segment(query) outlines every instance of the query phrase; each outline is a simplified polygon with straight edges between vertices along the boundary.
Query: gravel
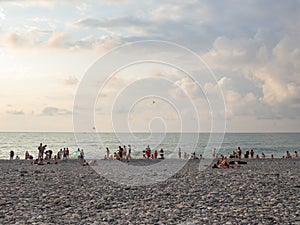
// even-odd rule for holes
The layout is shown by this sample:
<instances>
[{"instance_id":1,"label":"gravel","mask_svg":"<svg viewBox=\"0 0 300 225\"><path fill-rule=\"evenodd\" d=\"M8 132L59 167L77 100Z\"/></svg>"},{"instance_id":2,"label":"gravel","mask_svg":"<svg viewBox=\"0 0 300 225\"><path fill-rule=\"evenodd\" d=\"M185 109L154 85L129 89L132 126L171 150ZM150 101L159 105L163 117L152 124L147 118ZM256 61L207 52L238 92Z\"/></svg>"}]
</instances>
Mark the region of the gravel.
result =
<instances>
[{"instance_id":1,"label":"gravel","mask_svg":"<svg viewBox=\"0 0 300 225\"><path fill-rule=\"evenodd\" d=\"M300 224L300 159L253 159L238 169L212 169L210 165L203 171L199 171L199 160L190 160L182 169L167 180L141 186L123 185L112 181L100 175L90 166L82 166L76 159L49 165L32 165L27 161L18 161L0 160L0 224L140 224L251 224ZM160 164L150 160L134 160L129 163L137 168L156 165ZM157 171L150 170L148 176L156 177ZM114 161L106 161L114 165L119 165ZM130 176L124 178L131 180ZM99 164L105 163L100 160Z\"/></svg>"}]
</instances>

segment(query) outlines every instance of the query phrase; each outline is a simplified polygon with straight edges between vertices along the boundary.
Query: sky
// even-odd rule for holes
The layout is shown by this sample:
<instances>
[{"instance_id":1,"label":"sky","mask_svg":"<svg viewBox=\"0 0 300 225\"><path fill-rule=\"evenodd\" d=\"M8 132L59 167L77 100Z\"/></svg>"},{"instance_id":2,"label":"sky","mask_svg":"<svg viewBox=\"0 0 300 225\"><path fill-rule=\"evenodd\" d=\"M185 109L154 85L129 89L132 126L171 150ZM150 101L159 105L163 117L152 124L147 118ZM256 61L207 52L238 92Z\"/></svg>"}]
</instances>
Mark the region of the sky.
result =
<instances>
[{"instance_id":1,"label":"sky","mask_svg":"<svg viewBox=\"0 0 300 225\"><path fill-rule=\"evenodd\" d=\"M85 131L130 131L207 132L211 131L240 132L300 132L300 0L287 1L255 0L239 1L235 0L219 1L200 0L172 1L100 0L74 1L0 0L0 131L74 131L74 123L85 123L77 113L82 113L78 108L90 101L93 113L87 115L92 117ZM89 75L94 72L90 68L95 68L91 86L82 85ZM80 95L83 88L85 94L80 103L76 102L76 96ZM108 56L118 52L118 56L105 61ZM112 73L105 74L112 67L117 66ZM95 90L98 96L93 96L90 90ZM195 60L191 55L199 57L199 63ZM146 41L155 40L158 45Z\"/></svg>"}]
</instances>

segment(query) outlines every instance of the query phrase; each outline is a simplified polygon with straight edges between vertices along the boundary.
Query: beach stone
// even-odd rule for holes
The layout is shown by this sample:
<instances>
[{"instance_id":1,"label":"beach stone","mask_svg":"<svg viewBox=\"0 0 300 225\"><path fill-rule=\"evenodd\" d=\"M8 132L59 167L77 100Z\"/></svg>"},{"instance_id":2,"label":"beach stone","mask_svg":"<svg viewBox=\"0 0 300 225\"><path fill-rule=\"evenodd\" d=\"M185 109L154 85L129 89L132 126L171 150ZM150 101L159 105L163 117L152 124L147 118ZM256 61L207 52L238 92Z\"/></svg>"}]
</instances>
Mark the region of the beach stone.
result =
<instances>
[{"instance_id":1,"label":"beach stone","mask_svg":"<svg viewBox=\"0 0 300 225\"><path fill-rule=\"evenodd\" d=\"M0 206L3 206L7 204L7 201L3 200L0 200Z\"/></svg>"}]
</instances>

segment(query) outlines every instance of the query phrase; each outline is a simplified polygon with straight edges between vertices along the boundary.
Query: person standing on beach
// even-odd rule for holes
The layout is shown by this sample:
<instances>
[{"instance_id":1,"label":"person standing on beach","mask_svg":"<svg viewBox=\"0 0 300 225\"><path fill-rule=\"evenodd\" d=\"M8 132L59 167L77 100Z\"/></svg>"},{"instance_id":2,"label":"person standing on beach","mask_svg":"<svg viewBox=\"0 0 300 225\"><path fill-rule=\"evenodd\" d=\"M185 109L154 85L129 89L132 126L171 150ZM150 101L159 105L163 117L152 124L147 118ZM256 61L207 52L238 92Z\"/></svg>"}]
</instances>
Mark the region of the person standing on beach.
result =
<instances>
[{"instance_id":1,"label":"person standing on beach","mask_svg":"<svg viewBox=\"0 0 300 225\"><path fill-rule=\"evenodd\" d=\"M241 161L242 155L242 151L240 147L238 147L237 151L238 155L238 157Z\"/></svg>"},{"instance_id":2,"label":"person standing on beach","mask_svg":"<svg viewBox=\"0 0 300 225\"><path fill-rule=\"evenodd\" d=\"M216 158L216 148L213 148L212 151L212 157L215 158Z\"/></svg>"},{"instance_id":3,"label":"person standing on beach","mask_svg":"<svg viewBox=\"0 0 300 225\"><path fill-rule=\"evenodd\" d=\"M44 145L44 147L41 142L38 148L38 152L39 150L38 155L38 159L39 161L43 160L44 149L45 150L47 146L48 145Z\"/></svg>"},{"instance_id":4,"label":"person standing on beach","mask_svg":"<svg viewBox=\"0 0 300 225\"><path fill-rule=\"evenodd\" d=\"M69 154L70 152L67 146L66 151L66 158L68 159L69 158Z\"/></svg>"},{"instance_id":5,"label":"person standing on beach","mask_svg":"<svg viewBox=\"0 0 300 225\"><path fill-rule=\"evenodd\" d=\"M25 153L25 160L29 159L29 152L27 150Z\"/></svg>"},{"instance_id":6,"label":"person standing on beach","mask_svg":"<svg viewBox=\"0 0 300 225\"><path fill-rule=\"evenodd\" d=\"M178 156L180 160L181 158L181 148L179 147L178 152Z\"/></svg>"},{"instance_id":7,"label":"person standing on beach","mask_svg":"<svg viewBox=\"0 0 300 225\"><path fill-rule=\"evenodd\" d=\"M80 153L80 157L83 161L84 157L84 153L83 149L81 149Z\"/></svg>"},{"instance_id":8,"label":"person standing on beach","mask_svg":"<svg viewBox=\"0 0 300 225\"><path fill-rule=\"evenodd\" d=\"M126 157L126 160L132 159L131 154L131 145L128 145L128 153Z\"/></svg>"},{"instance_id":9,"label":"person standing on beach","mask_svg":"<svg viewBox=\"0 0 300 225\"><path fill-rule=\"evenodd\" d=\"M13 160L14 156L14 151L12 149L10 152L10 160Z\"/></svg>"},{"instance_id":10,"label":"person standing on beach","mask_svg":"<svg viewBox=\"0 0 300 225\"><path fill-rule=\"evenodd\" d=\"M110 151L108 147L106 147L106 159L109 159Z\"/></svg>"},{"instance_id":11,"label":"person standing on beach","mask_svg":"<svg viewBox=\"0 0 300 225\"><path fill-rule=\"evenodd\" d=\"M252 148L250 151L250 158L254 158L254 152Z\"/></svg>"}]
</instances>

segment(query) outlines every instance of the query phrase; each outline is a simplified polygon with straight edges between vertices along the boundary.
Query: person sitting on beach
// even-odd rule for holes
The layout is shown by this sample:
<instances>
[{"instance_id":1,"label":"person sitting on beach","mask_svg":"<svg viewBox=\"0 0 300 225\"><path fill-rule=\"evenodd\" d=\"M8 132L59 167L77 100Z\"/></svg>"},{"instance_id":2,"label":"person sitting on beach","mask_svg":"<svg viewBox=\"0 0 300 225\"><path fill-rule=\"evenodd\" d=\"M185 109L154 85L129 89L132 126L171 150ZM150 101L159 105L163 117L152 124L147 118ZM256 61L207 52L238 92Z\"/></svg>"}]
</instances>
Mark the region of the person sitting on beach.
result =
<instances>
[{"instance_id":1,"label":"person sitting on beach","mask_svg":"<svg viewBox=\"0 0 300 225\"><path fill-rule=\"evenodd\" d=\"M191 154L190 159L195 159L195 152L194 152L192 153Z\"/></svg>"},{"instance_id":2,"label":"person sitting on beach","mask_svg":"<svg viewBox=\"0 0 300 225\"><path fill-rule=\"evenodd\" d=\"M186 152L184 152L184 159L188 159L188 156Z\"/></svg>"},{"instance_id":3,"label":"person sitting on beach","mask_svg":"<svg viewBox=\"0 0 300 225\"><path fill-rule=\"evenodd\" d=\"M286 151L286 155L285 158L291 158L291 156L289 152L290 151Z\"/></svg>"},{"instance_id":4,"label":"person sitting on beach","mask_svg":"<svg viewBox=\"0 0 300 225\"><path fill-rule=\"evenodd\" d=\"M248 149L244 155L244 158L249 158L249 153L250 155L249 151Z\"/></svg>"},{"instance_id":5,"label":"person sitting on beach","mask_svg":"<svg viewBox=\"0 0 300 225\"><path fill-rule=\"evenodd\" d=\"M265 155L263 151L262 154L262 158L265 158Z\"/></svg>"},{"instance_id":6,"label":"person sitting on beach","mask_svg":"<svg viewBox=\"0 0 300 225\"><path fill-rule=\"evenodd\" d=\"M258 154L256 155L256 159L259 159L260 158Z\"/></svg>"},{"instance_id":7,"label":"person sitting on beach","mask_svg":"<svg viewBox=\"0 0 300 225\"><path fill-rule=\"evenodd\" d=\"M37 159L32 162L31 163L31 164L40 165L44 165L48 163L44 163L42 158L40 161L39 159Z\"/></svg>"},{"instance_id":8,"label":"person sitting on beach","mask_svg":"<svg viewBox=\"0 0 300 225\"><path fill-rule=\"evenodd\" d=\"M15 160L19 160L21 158L17 155L15 159Z\"/></svg>"},{"instance_id":9,"label":"person sitting on beach","mask_svg":"<svg viewBox=\"0 0 300 225\"><path fill-rule=\"evenodd\" d=\"M85 160L82 161L82 166L89 166L89 163Z\"/></svg>"},{"instance_id":10,"label":"person sitting on beach","mask_svg":"<svg viewBox=\"0 0 300 225\"><path fill-rule=\"evenodd\" d=\"M229 158L238 158L238 154L234 151L230 154Z\"/></svg>"},{"instance_id":11,"label":"person sitting on beach","mask_svg":"<svg viewBox=\"0 0 300 225\"><path fill-rule=\"evenodd\" d=\"M229 168L229 164L227 158L228 157L224 157L222 160L221 162L220 160L219 167L222 168Z\"/></svg>"},{"instance_id":12,"label":"person sitting on beach","mask_svg":"<svg viewBox=\"0 0 300 225\"><path fill-rule=\"evenodd\" d=\"M160 150L160 159L164 159L164 151L162 147Z\"/></svg>"},{"instance_id":13,"label":"person sitting on beach","mask_svg":"<svg viewBox=\"0 0 300 225\"><path fill-rule=\"evenodd\" d=\"M118 160L122 160L121 159L120 155L116 152L114 152L114 159Z\"/></svg>"},{"instance_id":14,"label":"person sitting on beach","mask_svg":"<svg viewBox=\"0 0 300 225\"><path fill-rule=\"evenodd\" d=\"M293 158L298 158L298 154L296 150L293 155Z\"/></svg>"},{"instance_id":15,"label":"person sitting on beach","mask_svg":"<svg viewBox=\"0 0 300 225\"><path fill-rule=\"evenodd\" d=\"M146 159L146 154L144 149L143 152L143 158Z\"/></svg>"}]
</instances>

